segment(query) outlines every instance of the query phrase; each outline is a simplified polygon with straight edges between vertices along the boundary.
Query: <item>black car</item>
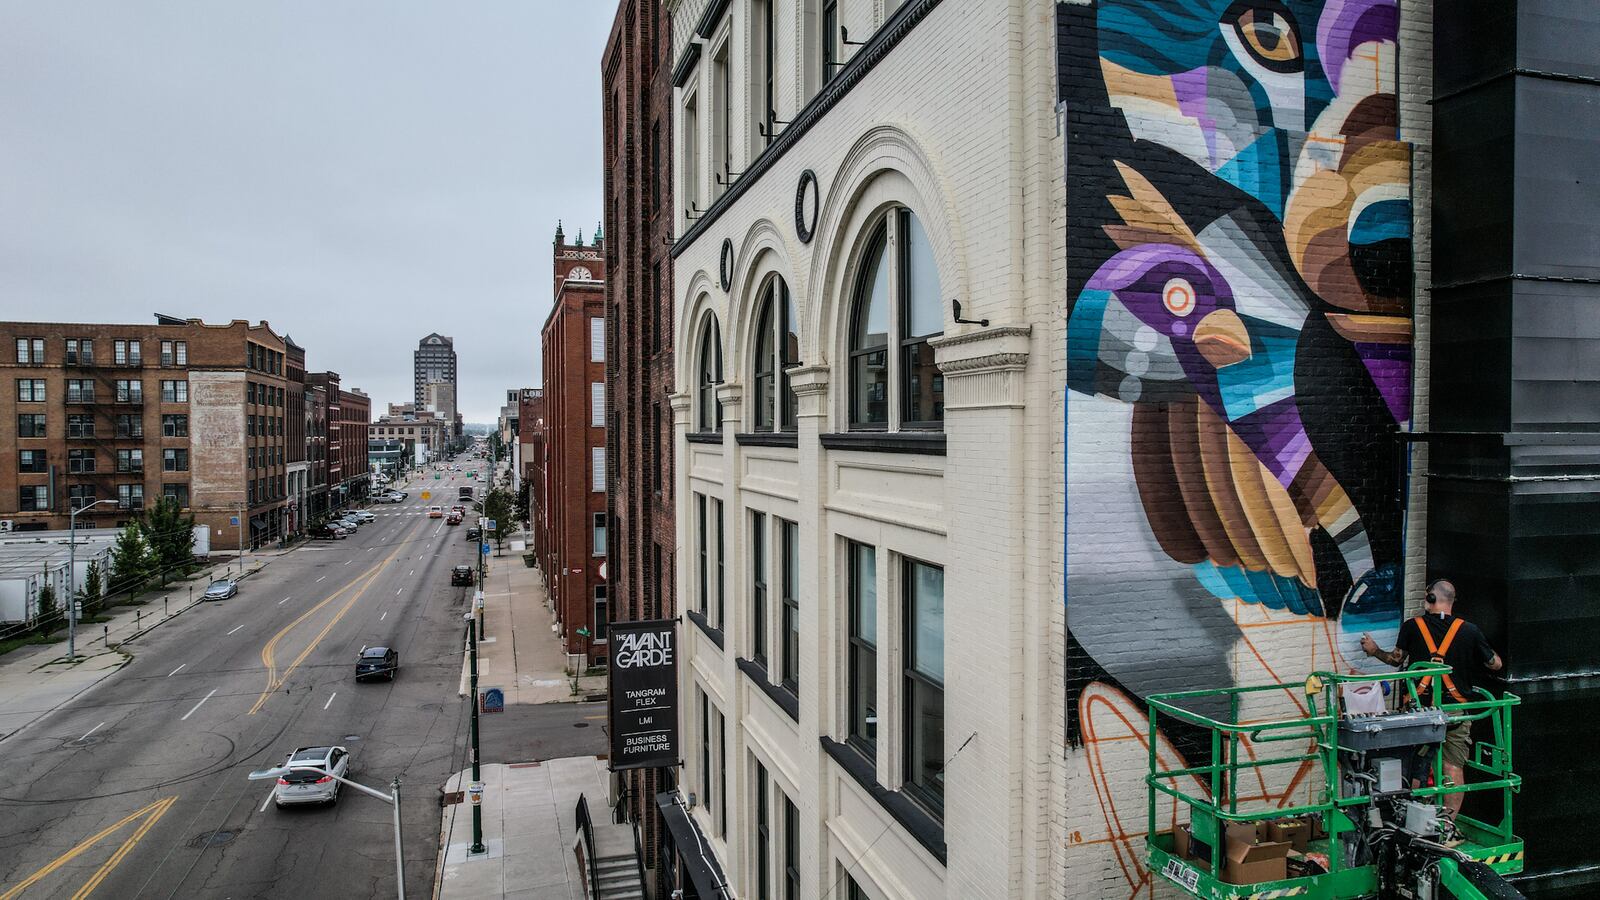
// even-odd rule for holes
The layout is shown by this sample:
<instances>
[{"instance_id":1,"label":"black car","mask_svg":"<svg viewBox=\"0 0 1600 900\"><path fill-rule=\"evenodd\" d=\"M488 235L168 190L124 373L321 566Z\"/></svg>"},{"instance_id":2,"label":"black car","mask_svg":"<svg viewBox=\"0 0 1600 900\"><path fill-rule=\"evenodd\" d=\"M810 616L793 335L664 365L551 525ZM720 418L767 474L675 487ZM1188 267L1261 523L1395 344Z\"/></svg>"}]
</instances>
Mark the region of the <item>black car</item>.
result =
<instances>
[{"instance_id":1,"label":"black car","mask_svg":"<svg viewBox=\"0 0 1600 900\"><path fill-rule=\"evenodd\" d=\"M466 540L476 542L481 540L481 528L474 526L466 530Z\"/></svg>"},{"instance_id":2,"label":"black car","mask_svg":"<svg viewBox=\"0 0 1600 900\"><path fill-rule=\"evenodd\" d=\"M453 567L451 575L451 582L452 586L460 585L471 586L474 584L474 570L469 566L464 565Z\"/></svg>"},{"instance_id":3,"label":"black car","mask_svg":"<svg viewBox=\"0 0 1600 900\"><path fill-rule=\"evenodd\" d=\"M386 647L368 647L361 652L358 658L355 677L358 682L368 678L382 678L392 682L398 669L398 655L394 649Z\"/></svg>"}]
</instances>

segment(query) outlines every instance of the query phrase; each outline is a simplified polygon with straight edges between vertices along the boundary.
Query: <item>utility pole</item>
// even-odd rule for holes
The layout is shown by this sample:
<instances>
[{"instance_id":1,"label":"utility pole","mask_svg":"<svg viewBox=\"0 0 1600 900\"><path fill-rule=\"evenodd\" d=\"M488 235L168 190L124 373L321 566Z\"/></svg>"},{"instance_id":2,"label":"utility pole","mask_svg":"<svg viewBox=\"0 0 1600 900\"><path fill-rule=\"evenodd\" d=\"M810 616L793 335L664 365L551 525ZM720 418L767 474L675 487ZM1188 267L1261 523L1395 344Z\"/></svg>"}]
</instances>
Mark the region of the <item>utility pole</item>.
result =
<instances>
[{"instance_id":1,"label":"utility pole","mask_svg":"<svg viewBox=\"0 0 1600 900\"><path fill-rule=\"evenodd\" d=\"M475 624L469 621L468 630L470 665L470 701L472 705L470 732L471 747L472 779L475 786L481 783L477 648L477 641ZM481 803L472 803L473 841L468 853L479 854L487 851L483 838Z\"/></svg>"}]
</instances>

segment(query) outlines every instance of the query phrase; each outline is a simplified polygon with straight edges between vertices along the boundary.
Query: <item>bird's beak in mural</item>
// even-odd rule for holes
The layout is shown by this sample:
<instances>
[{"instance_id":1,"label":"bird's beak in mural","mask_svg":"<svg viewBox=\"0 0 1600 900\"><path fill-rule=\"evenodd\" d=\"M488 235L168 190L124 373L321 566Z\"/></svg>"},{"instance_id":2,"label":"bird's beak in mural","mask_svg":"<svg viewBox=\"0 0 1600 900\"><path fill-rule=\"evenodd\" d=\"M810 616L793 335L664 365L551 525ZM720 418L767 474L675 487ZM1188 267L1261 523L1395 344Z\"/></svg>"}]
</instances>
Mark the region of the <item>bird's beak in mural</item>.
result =
<instances>
[{"instance_id":1,"label":"bird's beak in mural","mask_svg":"<svg viewBox=\"0 0 1600 900\"><path fill-rule=\"evenodd\" d=\"M1202 356L1216 368L1220 369L1248 359L1251 355L1249 332L1242 320L1235 312L1229 309L1217 309L1205 315L1197 325L1193 334L1194 343Z\"/></svg>"}]
</instances>

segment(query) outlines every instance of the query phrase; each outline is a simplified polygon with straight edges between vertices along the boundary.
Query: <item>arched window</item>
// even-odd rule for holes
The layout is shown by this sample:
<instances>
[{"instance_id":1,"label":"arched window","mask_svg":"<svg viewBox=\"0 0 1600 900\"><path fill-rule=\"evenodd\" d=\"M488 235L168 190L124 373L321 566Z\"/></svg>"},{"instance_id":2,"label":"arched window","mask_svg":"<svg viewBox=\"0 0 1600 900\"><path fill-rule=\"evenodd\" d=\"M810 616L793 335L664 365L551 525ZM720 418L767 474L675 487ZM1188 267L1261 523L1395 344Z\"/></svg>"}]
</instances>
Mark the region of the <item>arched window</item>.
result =
<instances>
[{"instance_id":1,"label":"arched window","mask_svg":"<svg viewBox=\"0 0 1600 900\"><path fill-rule=\"evenodd\" d=\"M708 315L702 330L699 352L699 374L697 386L698 430L702 432L716 432L722 429L722 406L716 395L717 388L723 381L720 331L715 315Z\"/></svg>"},{"instance_id":2,"label":"arched window","mask_svg":"<svg viewBox=\"0 0 1600 900\"><path fill-rule=\"evenodd\" d=\"M797 315L791 295L782 277L772 276L764 285L758 301L759 313L753 367L755 430L784 432L796 430L797 400L789 382L788 368L798 365Z\"/></svg>"},{"instance_id":3,"label":"arched window","mask_svg":"<svg viewBox=\"0 0 1600 900\"><path fill-rule=\"evenodd\" d=\"M937 271L928 237L915 215L904 207L893 209L870 236L855 285L849 347L849 418L852 429L940 429L943 417L943 378L936 366L929 340L942 333L943 307Z\"/></svg>"}]
</instances>

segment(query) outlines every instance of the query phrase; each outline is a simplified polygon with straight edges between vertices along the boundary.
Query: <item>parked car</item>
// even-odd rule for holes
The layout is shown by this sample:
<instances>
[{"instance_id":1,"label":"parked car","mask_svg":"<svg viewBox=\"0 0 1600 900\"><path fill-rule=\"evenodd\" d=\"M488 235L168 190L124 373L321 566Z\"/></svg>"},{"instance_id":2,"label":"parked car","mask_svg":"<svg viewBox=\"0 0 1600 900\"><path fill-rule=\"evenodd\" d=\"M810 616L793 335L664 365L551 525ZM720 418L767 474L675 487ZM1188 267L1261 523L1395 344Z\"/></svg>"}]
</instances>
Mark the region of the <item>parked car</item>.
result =
<instances>
[{"instance_id":1,"label":"parked car","mask_svg":"<svg viewBox=\"0 0 1600 900\"><path fill-rule=\"evenodd\" d=\"M399 498L394 494L387 492L383 492L373 496L373 502L379 504L390 504L400 502Z\"/></svg>"},{"instance_id":2,"label":"parked car","mask_svg":"<svg viewBox=\"0 0 1600 900\"><path fill-rule=\"evenodd\" d=\"M316 539L343 539L346 535L345 530L336 526L326 523L322 523L311 527L307 532L310 537Z\"/></svg>"},{"instance_id":3,"label":"parked car","mask_svg":"<svg viewBox=\"0 0 1600 900\"><path fill-rule=\"evenodd\" d=\"M233 597L238 593L237 582L229 579L220 579L211 583L203 594L202 600L221 600Z\"/></svg>"},{"instance_id":4,"label":"parked car","mask_svg":"<svg viewBox=\"0 0 1600 900\"><path fill-rule=\"evenodd\" d=\"M355 678L357 682L369 678L382 678L392 682L398 669L398 653L391 647L367 647L358 655Z\"/></svg>"},{"instance_id":5,"label":"parked car","mask_svg":"<svg viewBox=\"0 0 1600 900\"><path fill-rule=\"evenodd\" d=\"M355 518L347 515L336 522L352 532L356 531L362 523L361 520Z\"/></svg>"},{"instance_id":6,"label":"parked car","mask_svg":"<svg viewBox=\"0 0 1600 900\"><path fill-rule=\"evenodd\" d=\"M461 585L468 586L474 585L475 574L473 569L469 566L461 565L453 568L451 575L451 586L457 586Z\"/></svg>"},{"instance_id":7,"label":"parked car","mask_svg":"<svg viewBox=\"0 0 1600 900\"><path fill-rule=\"evenodd\" d=\"M395 502L400 502L408 499L409 495L406 491L392 489L386 493L389 496L395 498Z\"/></svg>"},{"instance_id":8,"label":"parked car","mask_svg":"<svg viewBox=\"0 0 1600 900\"><path fill-rule=\"evenodd\" d=\"M290 771L279 777L273 796L275 805L280 808L291 805L314 803L336 803L340 792L340 783L327 775L316 772ZM350 755L346 748L339 746L300 747L289 755L283 766L303 765L312 766L341 777L347 776L350 764Z\"/></svg>"},{"instance_id":9,"label":"parked car","mask_svg":"<svg viewBox=\"0 0 1600 900\"><path fill-rule=\"evenodd\" d=\"M356 510L349 514L357 520L364 523L375 521L376 515L366 510Z\"/></svg>"},{"instance_id":10,"label":"parked car","mask_svg":"<svg viewBox=\"0 0 1600 900\"><path fill-rule=\"evenodd\" d=\"M430 506L428 512L428 518L442 518L444 515L443 507L439 506Z\"/></svg>"},{"instance_id":11,"label":"parked car","mask_svg":"<svg viewBox=\"0 0 1600 900\"><path fill-rule=\"evenodd\" d=\"M468 541L476 542L482 540L482 531L478 526L474 526L466 530L465 534Z\"/></svg>"}]
</instances>

